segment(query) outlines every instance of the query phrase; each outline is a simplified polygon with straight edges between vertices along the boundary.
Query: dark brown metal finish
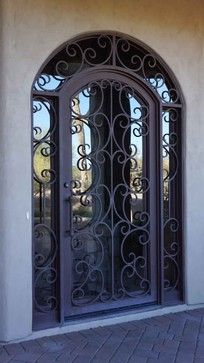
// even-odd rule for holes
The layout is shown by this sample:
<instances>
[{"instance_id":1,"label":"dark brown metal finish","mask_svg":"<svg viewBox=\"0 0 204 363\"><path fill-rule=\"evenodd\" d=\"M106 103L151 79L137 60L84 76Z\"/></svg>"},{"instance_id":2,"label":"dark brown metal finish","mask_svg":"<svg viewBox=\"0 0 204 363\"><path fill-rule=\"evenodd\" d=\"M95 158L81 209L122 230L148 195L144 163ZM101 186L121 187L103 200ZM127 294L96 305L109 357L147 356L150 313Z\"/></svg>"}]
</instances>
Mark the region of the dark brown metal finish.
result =
<instances>
[{"instance_id":1,"label":"dark brown metal finish","mask_svg":"<svg viewBox=\"0 0 204 363\"><path fill-rule=\"evenodd\" d=\"M96 79L96 74L91 73L86 79L90 83L83 85L84 80L79 80L83 87L77 82L68 87L65 108L68 119L72 121L71 136L67 136L67 145L72 145L72 158L72 165L71 187L68 200L70 204L68 210L64 214L71 215L71 225L67 230L67 246L71 246L67 257L70 261L69 268L65 271L65 276L71 276L69 289L66 289L65 296L67 303L66 316L96 311L100 311L122 306L138 305L144 303L156 303L157 253L156 219L157 212L155 198L157 194L156 183L155 114L156 109L155 104L148 94L144 94L144 90L136 83L126 76L115 73L105 72L100 72L100 79ZM67 122L61 124L66 135ZM67 100L71 100L72 105L69 109ZM65 165L68 157L65 153ZM85 110L85 103L90 106ZM66 175L65 179L69 179L70 175ZM153 127L149 128L150 122Z\"/></svg>"},{"instance_id":2,"label":"dark brown metal finish","mask_svg":"<svg viewBox=\"0 0 204 363\"><path fill-rule=\"evenodd\" d=\"M151 304L175 304L183 300L182 255L182 195L181 132L182 96L178 85L168 68L156 53L139 42L117 33L86 35L64 45L53 54L40 71L33 84L33 138L34 198L34 327L54 324L67 318L116 309L122 309Z\"/></svg>"},{"instance_id":3,"label":"dark brown metal finish","mask_svg":"<svg viewBox=\"0 0 204 363\"><path fill-rule=\"evenodd\" d=\"M59 287L57 282L59 281L59 273L58 269L59 261L59 216L58 212L59 204L59 181L58 158L59 153L58 144L58 101L55 97L37 96L33 97L33 185L34 223L33 231L34 245L34 253L33 260L35 273L34 282L35 289L34 298L34 304L36 308L35 312L42 322L47 322L47 316L51 314L54 319L58 317L59 301Z\"/></svg>"}]
</instances>

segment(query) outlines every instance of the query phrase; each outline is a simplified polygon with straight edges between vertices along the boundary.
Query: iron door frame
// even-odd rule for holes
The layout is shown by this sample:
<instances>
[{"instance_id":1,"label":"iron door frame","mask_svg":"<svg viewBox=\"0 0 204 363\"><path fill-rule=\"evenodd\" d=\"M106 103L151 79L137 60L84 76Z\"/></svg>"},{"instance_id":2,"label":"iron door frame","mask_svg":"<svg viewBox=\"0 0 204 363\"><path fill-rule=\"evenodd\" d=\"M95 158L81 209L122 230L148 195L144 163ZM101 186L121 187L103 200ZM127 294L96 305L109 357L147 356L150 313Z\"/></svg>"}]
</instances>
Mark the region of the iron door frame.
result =
<instances>
[{"instance_id":1,"label":"iron door frame","mask_svg":"<svg viewBox=\"0 0 204 363\"><path fill-rule=\"evenodd\" d=\"M68 318L67 312L69 311L69 318L76 316L98 313L109 310L113 311L121 308L125 309L141 306L144 304L157 304L159 300L161 288L159 282L160 280L162 253L161 241L162 237L160 226L161 216L160 200L161 202L161 168L160 151L158 147L161 133L160 126L161 112L161 108L157 98L150 89L140 80L132 75L128 72L120 71L113 69L101 68L100 71L96 70L91 70L83 72L74 78L69 84L65 85L59 95L59 133L60 155L59 165L60 185L60 265L61 278L60 281L61 309L61 320L62 322ZM151 175L154 174L154 188L156 195L151 192L151 198L154 198L156 214L153 227L155 236L155 249L151 247L151 273L154 268L154 276L151 281L151 287L154 292L149 300L139 299L134 303L132 298L129 298L129 303L124 306L119 300L113 308L109 302L109 307L105 304L97 303L95 308L90 311L89 307L76 308L79 312L75 314L74 309L71 308L71 304L67 304L66 297L70 295L71 291L71 269L69 256L71 256L70 240L71 240L69 232L71 226L70 203L71 194L69 189L65 188L65 184L71 179L71 167L64 168L66 155L72 155L71 138L71 133L67 132L67 126L70 121L70 109L69 105L72 96L84 86L88 83L99 79L112 79L123 82L134 88L138 93L149 105L150 114L154 116L155 130L151 132L150 148L151 152L155 157L150 165L151 169ZM71 162L71 156L68 161ZM151 205L154 205L152 200Z\"/></svg>"}]
</instances>

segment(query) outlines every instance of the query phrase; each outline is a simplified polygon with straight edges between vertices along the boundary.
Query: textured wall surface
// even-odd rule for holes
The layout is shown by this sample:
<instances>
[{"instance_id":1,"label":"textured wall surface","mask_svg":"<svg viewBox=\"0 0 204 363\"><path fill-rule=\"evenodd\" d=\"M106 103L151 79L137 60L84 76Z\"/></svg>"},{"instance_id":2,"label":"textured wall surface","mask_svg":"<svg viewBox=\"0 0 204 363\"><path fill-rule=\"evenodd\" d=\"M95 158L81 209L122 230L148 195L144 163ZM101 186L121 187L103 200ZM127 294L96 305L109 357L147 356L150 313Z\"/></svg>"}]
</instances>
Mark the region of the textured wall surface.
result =
<instances>
[{"instance_id":1,"label":"textured wall surface","mask_svg":"<svg viewBox=\"0 0 204 363\"><path fill-rule=\"evenodd\" d=\"M203 137L204 133L203 107L204 101L203 91L204 55L204 0L174 0L170 2L146 0L34 0L1 0L1 12L0 93L0 178L1 192L0 215L0 340L9 340L22 337L31 333L32 325L32 274L31 231L31 149L30 140L31 128L30 93L32 82L40 66L55 48L72 37L84 32L99 30L113 30L126 33L144 42L160 54L173 71L181 85L186 102L186 119L183 132L185 151L184 159L185 165L185 216L184 220L185 250L186 302L190 304L204 303L204 215L203 211L204 201L204 165L203 161L204 149Z\"/></svg>"}]
</instances>

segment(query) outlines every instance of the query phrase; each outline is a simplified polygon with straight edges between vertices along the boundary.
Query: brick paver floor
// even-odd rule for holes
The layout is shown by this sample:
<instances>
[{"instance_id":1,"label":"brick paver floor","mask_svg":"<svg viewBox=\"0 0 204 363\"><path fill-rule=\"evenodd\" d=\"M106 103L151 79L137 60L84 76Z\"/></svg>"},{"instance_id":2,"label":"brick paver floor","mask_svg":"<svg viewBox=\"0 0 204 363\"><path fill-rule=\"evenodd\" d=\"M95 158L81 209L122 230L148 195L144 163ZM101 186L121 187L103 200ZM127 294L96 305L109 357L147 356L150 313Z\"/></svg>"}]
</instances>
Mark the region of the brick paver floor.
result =
<instances>
[{"instance_id":1,"label":"brick paver floor","mask_svg":"<svg viewBox=\"0 0 204 363\"><path fill-rule=\"evenodd\" d=\"M92 329L71 333L37 339L19 343L5 345L0 347L0 363L35 363L49 363L53 362L64 363L134 363L159 363L163 362L168 363L172 362L177 363L204 363L204 309L199 309L190 311L170 314L143 320Z\"/></svg>"}]
</instances>

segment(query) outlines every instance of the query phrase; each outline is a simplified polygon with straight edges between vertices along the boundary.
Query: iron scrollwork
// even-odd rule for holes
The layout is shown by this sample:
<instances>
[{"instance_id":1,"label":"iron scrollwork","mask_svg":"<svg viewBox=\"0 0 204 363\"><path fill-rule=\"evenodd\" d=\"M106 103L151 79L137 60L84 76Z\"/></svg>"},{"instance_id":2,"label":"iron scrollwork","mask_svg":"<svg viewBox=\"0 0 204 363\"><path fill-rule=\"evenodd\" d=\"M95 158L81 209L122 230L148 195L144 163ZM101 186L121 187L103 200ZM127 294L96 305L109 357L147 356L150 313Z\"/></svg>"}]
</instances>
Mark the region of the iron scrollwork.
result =
<instances>
[{"instance_id":1,"label":"iron scrollwork","mask_svg":"<svg viewBox=\"0 0 204 363\"><path fill-rule=\"evenodd\" d=\"M149 180L144 171L144 159L138 154L144 152L144 137L148 140L149 128L149 111L147 105L139 101L135 90L128 86L119 82L108 80L99 80L89 84L73 97L71 109L72 115L72 125L71 130L73 147L76 148L72 162L73 168L72 193L72 243L73 277L72 304L78 306L92 304L96 302L105 302L129 297L144 296L149 294L151 290L151 280L149 268L148 252L151 244L149 233L150 223L149 208L147 202L149 190ZM107 107L107 99L114 99L115 109L111 109L111 101ZM83 114L84 102L89 104L90 108Z\"/></svg>"},{"instance_id":2,"label":"iron scrollwork","mask_svg":"<svg viewBox=\"0 0 204 363\"><path fill-rule=\"evenodd\" d=\"M181 203L179 187L180 160L179 153L179 143L177 131L179 119L179 113L177 109L171 108L164 110L162 126L163 134L162 140L163 144L163 191L164 198L163 202L164 220L163 229L164 227L164 288L165 294L178 291L181 278L181 268L180 264L181 254L181 243L180 239L181 234L180 215Z\"/></svg>"},{"instance_id":3,"label":"iron scrollwork","mask_svg":"<svg viewBox=\"0 0 204 363\"><path fill-rule=\"evenodd\" d=\"M36 96L33 100L33 119L34 123L33 128L33 172L34 182L33 186L34 200L34 244L35 248L34 253L35 285L35 290L34 301L36 310L42 312L48 312L56 309L58 305L56 292L57 288L58 272L56 267L56 263L58 250L58 243L56 233L56 222L53 215L52 206L55 190L57 175L54 163L54 159L57 152L57 148L55 140L56 124L57 117L55 108L53 103L45 97Z\"/></svg>"},{"instance_id":4,"label":"iron scrollwork","mask_svg":"<svg viewBox=\"0 0 204 363\"><path fill-rule=\"evenodd\" d=\"M73 145L72 153L71 208L72 212L71 245L73 260L72 274L73 278L71 299L73 307L120 300L140 296L147 297L151 292L150 253L151 245L150 231L151 219L149 204L150 184L148 169L145 165L146 151L141 145L148 143L150 128L150 117L148 104L127 84L114 80L103 80L99 78L83 87L70 101L72 118L68 127L70 131ZM164 247L162 252L163 258L164 279L160 282L167 302L172 293L176 301L181 300L182 280L182 250L181 133L182 96L178 84L165 64L156 53L139 42L121 34L120 33L89 34L73 40L60 47L38 74L33 85L33 193L34 215L34 278L35 290L34 303L36 311L45 314L59 309L59 235L58 194L59 180L58 163L59 143L58 139L59 119L59 95L65 85L80 73L83 77L87 70L102 69L115 70L129 74L142 82L145 88L152 92L160 103L163 114L162 120L157 120L162 133L161 139L156 140L163 148L163 169L159 171L163 176L161 195L163 199L162 220ZM110 110L104 105L114 104L110 89L118 103L110 119ZM114 262L117 272L114 270L112 257L114 247L116 256ZM118 176L115 169L121 170Z\"/></svg>"},{"instance_id":5,"label":"iron scrollwork","mask_svg":"<svg viewBox=\"0 0 204 363\"><path fill-rule=\"evenodd\" d=\"M69 82L70 79L80 72L88 68L93 68L97 66L107 66L112 67L116 64L118 68L128 69L146 81L159 96L163 103L180 103L180 98L178 90L169 77L167 72L162 66L159 57L155 54L144 48L130 39L121 36L109 34L101 34L99 35L91 35L87 37L67 43L61 50L61 59L58 54L52 60L52 64L46 68L52 70L49 74L45 68L38 77L34 86L34 91L57 91L61 89L65 82Z\"/></svg>"}]
</instances>

